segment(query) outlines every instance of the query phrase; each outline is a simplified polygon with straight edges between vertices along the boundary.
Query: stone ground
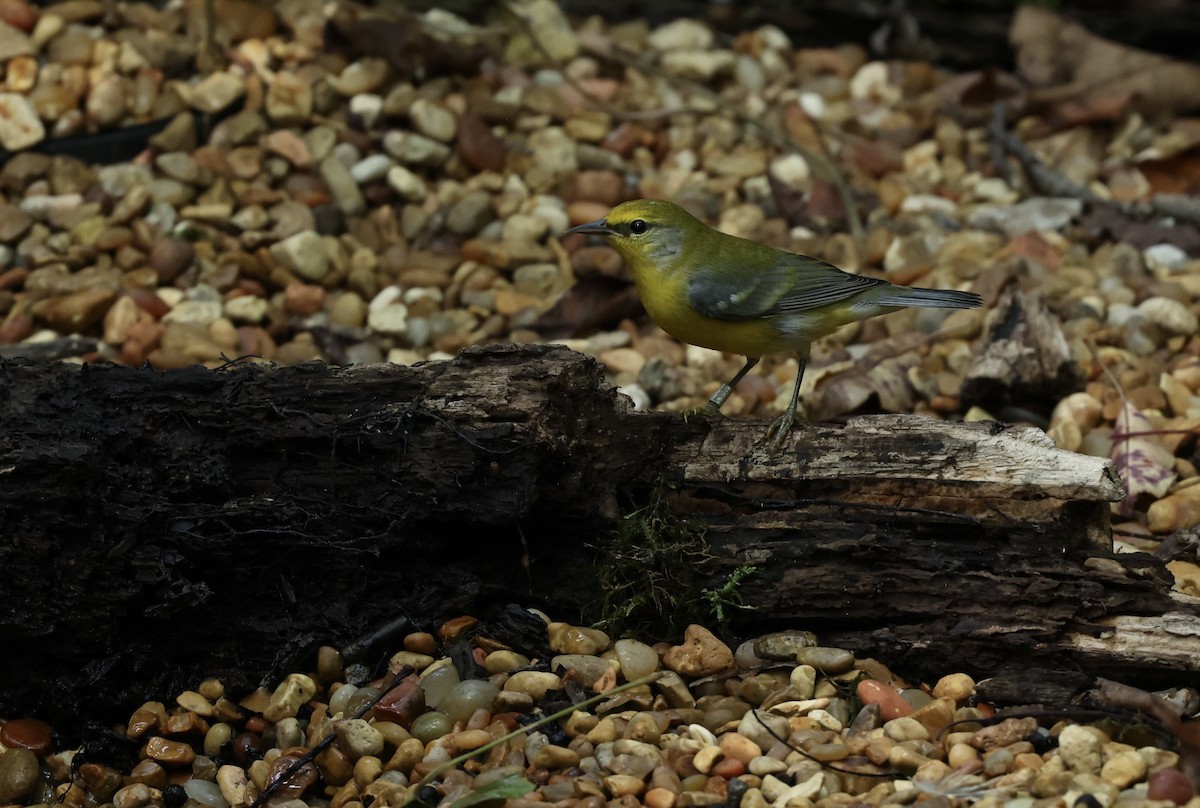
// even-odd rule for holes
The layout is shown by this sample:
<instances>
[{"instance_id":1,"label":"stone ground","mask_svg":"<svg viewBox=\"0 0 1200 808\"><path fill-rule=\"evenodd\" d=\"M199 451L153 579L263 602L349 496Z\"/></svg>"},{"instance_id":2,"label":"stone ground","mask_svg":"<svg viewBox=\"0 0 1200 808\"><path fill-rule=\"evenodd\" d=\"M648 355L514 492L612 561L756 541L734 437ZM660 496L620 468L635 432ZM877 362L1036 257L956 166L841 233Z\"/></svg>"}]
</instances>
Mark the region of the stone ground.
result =
<instances>
[{"instance_id":1,"label":"stone ground","mask_svg":"<svg viewBox=\"0 0 1200 808\"><path fill-rule=\"evenodd\" d=\"M76 0L40 6L0 1L0 143L8 157L0 171L0 356L178 366L250 356L275 363L445 360L469 343L560 340L597 358L638 407L678 411L702 403L742 359L678 343L640 316L624 266L610 249L562 232L631 197L673 198L724 231L907 284L976 290L989 304L979 312L908 311L847 328L817 345L803 391L809 415L827 419L866 409L1033 422L1064 448L1113 458L1131 494L1116 508L1120 548L1185 554L1169 562L1181 591L1200 595L1191 532L1200 522L1195 433L1200 424L1200 239L1193 193L1200 129L1179 100L1113 79L1099 91L1087 64L1058 63L1069 24L1023 9L1012 30L1020 73L952 74L929 62L876 59L856 45L799 50L775 27L719 37L698 22L567 20L546 0L499 6L487 21L315 0L216 0L216 31L206 37L203 2L160 5ZM843 670L762 654L783 667L762 670L749 651L733 678L715 680L662 658L632 671L674 670L602 716L575 714L558 730L531 733L442 778L430 800L458 800L469 788L520 770L537 789L523 801L667 806L711 803L792 805L925 800L1069 800L1086 793L1103 805L1183 792L1175 753L1115 737L1120 728L947 726L951 718L982 719L962 678L899 691L862 687L862 670L888 686L887 670L851 659ZM83 766L65 801L129 808L184 800L168 786L184 780L185 798L216 807L253 798L277 759L335 733L302 794L310 805L400 804L436 763L519 724L560 681L514 686L526 661L480 645L480 658L503 699L447 720L330 723L345 682L368 683L331 662L315 677L288 679L306 697L265 721L266 700L238 708L210 681L169 707L148 705L128 732L147 745L136 773ZM963 385L999 338L1012 287L1030 292L1021 306L1047 322L1064 367L1007 380L1004 398L972 399ZM70 773L69 754L21 742L22 725L10 721L0 761L0 803L46 801ZM724 410L733 416L772 417L788 403L796 360L772 356L740 384ZM565 668L584 691L637 678L607 638ZM1156 88L1195 85L1189 66L1137 62ZM861 765L889 771L878 781L817 765L809 756ZM419 668L435 665L441 646L416 639ZM1139 57L1093 41L1115 63ZM997 101L1008 111L1004 126L988 128ZM1195 691L1183 691L1181 706L1195 713ZM226 746L242 737L241 760Z\"/></svg>"}]
</instances>

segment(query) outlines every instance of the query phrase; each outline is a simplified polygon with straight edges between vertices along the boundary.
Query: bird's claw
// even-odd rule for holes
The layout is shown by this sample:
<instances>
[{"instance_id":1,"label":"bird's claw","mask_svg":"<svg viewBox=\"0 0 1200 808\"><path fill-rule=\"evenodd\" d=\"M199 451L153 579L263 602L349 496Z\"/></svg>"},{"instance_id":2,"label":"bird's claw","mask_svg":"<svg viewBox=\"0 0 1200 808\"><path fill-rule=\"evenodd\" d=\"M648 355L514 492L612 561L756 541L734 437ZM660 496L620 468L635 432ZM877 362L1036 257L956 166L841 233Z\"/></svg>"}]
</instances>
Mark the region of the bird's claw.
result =
<instances>
[{"instance_id":1,"label":"bird's claw","mask_svg":"<svg viewBox=\"0 0 1200 808\"><path fill-rule=\"evenodd\" d=\"M798 423L803 424L807 422L803 416L797 417L794 411L789 410L785 412L771 423L763 440L767 445L768 455L772 457L780 452L790 436L794 425Z\"/></svg>"},{"instance_id":2,"label":"bird's claw","mask_svg":"<svg viewBox=\"0 0 1200 808\"><path fill-rule=\"evenodd\" d=\"M682 413L685 423L692 417L719 418L723 417L719 408L711 400L701 407L684 410Z\"/></svg>"}]
</instances>

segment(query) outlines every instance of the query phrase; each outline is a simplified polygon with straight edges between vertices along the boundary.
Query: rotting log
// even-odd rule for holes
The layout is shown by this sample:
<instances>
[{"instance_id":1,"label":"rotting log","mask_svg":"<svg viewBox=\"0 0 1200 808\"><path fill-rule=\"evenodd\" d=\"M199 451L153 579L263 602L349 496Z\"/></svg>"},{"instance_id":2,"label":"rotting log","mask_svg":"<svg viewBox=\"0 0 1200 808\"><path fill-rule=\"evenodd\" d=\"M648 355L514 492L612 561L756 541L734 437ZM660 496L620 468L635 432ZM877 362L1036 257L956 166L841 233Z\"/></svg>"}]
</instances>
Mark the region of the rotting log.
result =
<instances>
[{"instance_id":1,"label":"rotting log","mask_svg":"<svg viewBox=\"0 0 1200 808\"><path fill-rule=\"evenodd\" d=\"M400 615L423 628L463 611L485 616L514 601L569 620L599 597L596 568L621 517L669 489L668 507L701 527L712 559L704 574L717 586L737 567L751 565L729 640L784 626L815 630L824 642L879 656L912 677L964 670L994 681L993 698L1025 700L1037 670L1054 671L1058 696L1087 684L1095 672L1154 686L1200 668L1200 608L1170 598L1169 574L1149 555L1110 553L1109 504L1121 491L1109 462L1058 450L1039 431L990 423L956 424L909 416L870 416L798 429L790 448L772 459L760 448L763 423L632 413L594 361L560 347L502 347L466 349L455 361L400 367L253 366L175 371L0 361L0 648L0 714L118 717L150 696L164 698L214 674L235 691L311 665L314 646L346 644ZM1172 628L1140 654L1104 638L1142 631L1171 611Z\"/></svg>"}]
</instances>

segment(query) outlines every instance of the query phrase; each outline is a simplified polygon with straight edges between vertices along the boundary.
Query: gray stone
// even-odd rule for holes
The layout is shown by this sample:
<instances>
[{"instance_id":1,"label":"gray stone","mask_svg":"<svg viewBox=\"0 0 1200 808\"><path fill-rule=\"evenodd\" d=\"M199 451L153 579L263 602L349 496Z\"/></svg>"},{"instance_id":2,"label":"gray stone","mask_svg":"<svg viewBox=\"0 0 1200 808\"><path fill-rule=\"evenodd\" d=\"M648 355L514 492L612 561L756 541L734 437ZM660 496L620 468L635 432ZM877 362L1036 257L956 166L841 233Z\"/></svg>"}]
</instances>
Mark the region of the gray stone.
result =
<instances>
[{"instance_id":1,"label":"gray stone","mask_svg":"<svg viewBox=\"0 0 1200 808\"><path fill-rule=\"evenodd\" d=\"M495 219L495 212L490 193L480 190L476 190L467 193L453 205L447 215L446 224L447 229L458 235L468 236L477 234L482 228Z\"/></svg>"},{"instance_id":2,"label":"gray stone","mask_svg":"<svg viewBox=\"0 0 1200 808\"><path fill-rule=\"evenodd\" d=\"M319 281L327 274L329 267L329 260L324 247L322 237L314 231L307 230L295 234L273 245L270 249L272 257L282 265L306 280Z\"/></svg>"},{"instance_id":3,"label":"gray stone","mask_svg":"<svg viewBox=\"0 0 1200 808\"><path fill-rule=\"evenodd\" d=\"M345 164L333 154L323 160L320 165L320 173L329 188L335 203L341 212L348 216L357 216L363 214L366 209L366 202L356 181Z\"/></svg>"},{"instance_id":4,"label":"gray stone","mask_svg":"<svg viewBox=\"0 0 1200 808\"><path fill-rule=\"evenodd\" d=\"M817 638L812 632L797 630L786 630L761 636L754 641L753 647L755 655L763 659L778 660L794 660L801 649L816 646Z\"/></svg>"},{"instance_id":5,"label":"gray stone","mask_svg":"<svg viewBox=\"0 0 1200 808\"><path fill-rule=\"evenodd\" d=\"M15 803L24 804L25 798L31 791L38 781L40 772L38 758L33 752L22 748L13 748L0 755L0 803L4 804Z\"/></svg>"}]
</instances>

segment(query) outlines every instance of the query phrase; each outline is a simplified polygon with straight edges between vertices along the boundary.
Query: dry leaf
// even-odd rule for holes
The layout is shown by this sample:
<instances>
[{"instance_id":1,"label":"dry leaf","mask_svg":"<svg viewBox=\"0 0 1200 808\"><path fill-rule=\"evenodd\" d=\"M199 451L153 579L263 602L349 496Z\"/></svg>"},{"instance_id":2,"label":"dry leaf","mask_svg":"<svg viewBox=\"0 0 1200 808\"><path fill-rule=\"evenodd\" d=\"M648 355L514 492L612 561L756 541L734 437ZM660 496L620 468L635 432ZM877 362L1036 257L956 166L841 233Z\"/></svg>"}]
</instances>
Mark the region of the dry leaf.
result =
<instances>
[{"instance_id":1,"label":"dry leaf","mask_svg":"<svg viewBox=\"0 0 1200 808\"><path fill-rule=\"evenodd\" d=\"M1016 49L1018 72L1041 90L1031 95L1031 101L1061 104L1060 114L1073 121L1107 119L1122 115L1129 107L1152 117L1168 117L1176 113L1200 107L1200 66L1170 59L1154 53L1125 46L1097 36L1079 24L1047 9L1030 5L1021 5L1014 16L1009 38Z\"/></svg>"},{"instance_id":2,"label":"dry leaf","mask_svg":"<svg viewBox=\"0 0 1200 808\"><path fill-rule=\"evenodd\" d=\"M1174 456L1152 435L1138 434L1154 431L1154 427L1146 416L1130 403L1125 402L1115 424L1111 457L1126 488L1126 494L1119 506L1120 513L1128 517L1134 513L1137 501L1144 496L1156 501L1164 496L1175 481Z\"/></svg>"}]
</instances>

